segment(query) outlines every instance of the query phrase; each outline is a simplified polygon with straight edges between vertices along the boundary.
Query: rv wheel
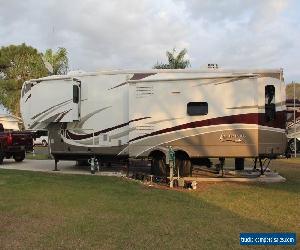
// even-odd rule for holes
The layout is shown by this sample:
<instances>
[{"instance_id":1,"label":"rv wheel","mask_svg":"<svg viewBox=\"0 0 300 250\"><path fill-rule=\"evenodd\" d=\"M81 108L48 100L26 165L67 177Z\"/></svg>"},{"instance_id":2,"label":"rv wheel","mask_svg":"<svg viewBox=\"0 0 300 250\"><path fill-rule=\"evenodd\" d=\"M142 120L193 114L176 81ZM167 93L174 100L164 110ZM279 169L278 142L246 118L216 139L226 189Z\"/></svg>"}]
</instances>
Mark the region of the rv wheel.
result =
<instances>
[{"instance_id":1,"label":"rv wheel","mask_svg":"<svg viewBox=\"0 0 300 250\"><path fill-rule=\"evenodd\" d=\"M181 154L177 155L176 156L176 169L180 168L179 169L179 173L181 177L191 176L192 168L191 159L190 161L189 157Z\"/></svg>"},{"instance_id":2,"label":"rv wheel","mask_svg":"<svg viewBox=\"0 0 300 250\"><path fill-rule=\"evenodd\" d=\"M15 154L13 157L16 162L22 162L25 158L25 152L23 152L21 153Z\"/></svg>"},{"instance_id":3,"label":"rv wheel","mask_svg":"<svg viewBox=\"0 0 300 250\"><path fill-rule=\"evenodd\" d=\"M166 176L167 174L167 167L165 162L165 158L163 154L159 154L152 156L151 167L151 172L153 175L160 176Z\"/></svg>"}]
</instances>

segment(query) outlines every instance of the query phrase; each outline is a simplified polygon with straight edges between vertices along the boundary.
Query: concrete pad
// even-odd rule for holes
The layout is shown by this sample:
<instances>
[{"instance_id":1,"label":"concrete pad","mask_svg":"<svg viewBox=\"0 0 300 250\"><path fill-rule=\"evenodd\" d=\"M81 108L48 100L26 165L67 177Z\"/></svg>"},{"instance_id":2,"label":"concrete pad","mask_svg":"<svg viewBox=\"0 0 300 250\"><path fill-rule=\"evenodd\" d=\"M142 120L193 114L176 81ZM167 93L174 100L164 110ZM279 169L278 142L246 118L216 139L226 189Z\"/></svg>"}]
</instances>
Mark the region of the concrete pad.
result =
<instances>
[{"instance_id":1,"label":"concrete pad","mask_svg":"<svg viewBox=\"0 0 300 250\"><path fill-rule=\"evenodd\" d=\"M26 159L22 162L18 163L11 159L5 159L2 165L0 165L0 169L9 169L22 170L43 172L61 174L71 174L92 175L88 169L83 169L76 166L76 161L58 161L58 169L61 171L53 171L54 167L54 160L34 160ZM249 178L241 177L184 177L183 179L186 181L209 182L238 182L251 183L255 182L272 183L283 182L287 180L276 173L272 172L266 172L265 175L256 177L249 175ZM124 177L127 175L120 171L96 171L95 176L111 176Z\"/></svg>"},{"instance_id":2,"label":"concrete pad","mask_svg":"<svg viewBox=\"0 0 300 250\"><path fill-rule=\"evenodd\" d=\"M115 176L122 177L127 175L120 172L110 171L101 171L94 173L96 174L91 174L89 170L81 169L83 168L78 168L75 161L59 161L58 164L58 169L61 171L53 171L54 167L54 160L35 160L25 159L22 163L18 163L11 159L5 159L2 165L0 165L0 169L7 169L22 170L33 171L62 174L78 174L85 175L108 176Z\"/></svg>"}]
</instances>

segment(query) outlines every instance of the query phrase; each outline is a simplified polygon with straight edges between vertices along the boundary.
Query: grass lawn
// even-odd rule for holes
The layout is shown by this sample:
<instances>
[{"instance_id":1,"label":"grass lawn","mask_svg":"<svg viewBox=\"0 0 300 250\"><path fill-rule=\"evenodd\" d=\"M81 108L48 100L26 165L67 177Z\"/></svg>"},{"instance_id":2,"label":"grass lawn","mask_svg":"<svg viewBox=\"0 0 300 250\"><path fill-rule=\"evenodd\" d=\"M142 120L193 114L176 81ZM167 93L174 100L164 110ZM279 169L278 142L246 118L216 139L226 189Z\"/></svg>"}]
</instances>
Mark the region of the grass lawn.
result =
<instances>
[{"instance_id":1,"label":"grass lawn","mask_svg":"<svg viewBox=\"0 0 300 250\"><path fill-rule=\"evenodd\" d=\"M299 164L286 164L281 161L277 161L276 170L289 180L285 183L271 184L236 184L232 183L198 184L199 189L195 191L180 191L163 190L147 187L133 181L115 177L60 175L0 169L0 243L1 249L178 249L254 249L252 248L239 246L239 232L297 232L299 242L300 222L299 210L300 206L300 171ZM272 249L282 249L282 247L268 247Z\"/></svg>"},{"instance_id":2,"label":"grass lawn","mask_svg":"<svg viewBox=\"0 0 300 250\"><path fill-rule=\"evenodd\" d=\"M293 158L287 159L285 158L276 160L279 162L292 163L294 163L299 164L300 167L300 159L298 156L298 158Z\"/></svg>"}]
</instances>

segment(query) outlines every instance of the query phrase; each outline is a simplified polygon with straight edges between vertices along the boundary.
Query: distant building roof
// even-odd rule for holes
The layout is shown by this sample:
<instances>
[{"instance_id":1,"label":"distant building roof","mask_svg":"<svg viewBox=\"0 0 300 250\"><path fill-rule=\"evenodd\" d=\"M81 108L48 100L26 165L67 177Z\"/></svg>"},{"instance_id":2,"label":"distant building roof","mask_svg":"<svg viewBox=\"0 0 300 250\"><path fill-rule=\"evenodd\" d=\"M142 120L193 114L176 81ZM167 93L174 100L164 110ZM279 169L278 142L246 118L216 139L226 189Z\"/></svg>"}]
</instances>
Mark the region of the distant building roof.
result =
<instances>
[{"instance_id":1,"label":"distant building roof","mask_svg":"<svg viewBox=\"0 0 300 250\"><path fill-rule=\"evenodd\" d=\"M20 130L19 124L20 126L22 123L22 119L19 117L9 114L0 114L0 123L2 123L4 128L4 129L9 130Z\"/></svg>"}]
</instances>

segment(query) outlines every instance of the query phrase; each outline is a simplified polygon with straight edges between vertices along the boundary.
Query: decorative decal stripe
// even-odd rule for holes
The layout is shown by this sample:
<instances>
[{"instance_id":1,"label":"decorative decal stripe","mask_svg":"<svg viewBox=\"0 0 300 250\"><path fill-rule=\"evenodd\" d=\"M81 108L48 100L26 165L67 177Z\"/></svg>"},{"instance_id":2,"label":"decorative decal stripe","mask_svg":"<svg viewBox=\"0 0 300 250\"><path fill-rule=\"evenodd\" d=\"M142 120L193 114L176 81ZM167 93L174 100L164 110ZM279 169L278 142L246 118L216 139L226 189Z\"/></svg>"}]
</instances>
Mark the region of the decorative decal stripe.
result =
<instances>
[{"instance_id":1,"label":"decorative decal stripe","mask_svg":"<svg viewBox=\"0 0 300 250\"><path fill-rule=\"evenodd\" d=\"M43 121L46 123L55 122L56 120L62 113L57 113L59 114L55 114L51 116L45 120Z\"/></svg>"},{"instance_id":2,"label":"decorative decal stripe","mask_svg":"<svg viewBox=\"0 0 300 250\"><path fill-rule=\"evenodd\" d=\"M152 75L154 75L157 73L135 73L129 80L129 81L132 80L140 80ZM127 80L126 82L124 82L109 89L110 90L120 87L127 84Z\"/></svg>"},{"instance_id":3,"label":"decorative decal stripe","mask_svg":"<svg viewBox=\"0 0 300 250\"><path fill-rule=\"evenodd\" d=\"M80 122L75 125L75 128L81 128L86 121L96 114L107 109L112 107L113 106L108 106L103 108L93 111L95 112L92 112L81 118Z\"/></svg>"},{"instance_id":4,"label":"decorative decal stripe","mask_svg":"<svg viewBox=\"0 0 300 250\"><path fill-rule=\"evenodd\" d=\"M31 99L31 94L29 94L25 101L25 104L27 102L30 97Z\"/></svg>"},{"instance_id":5,"label":"decorative decal stripe","mask_svg":"<svg viewBox=\"0 0 300 250\"><path fill-rule=\"evenodd\" d=\"M261 106L257 105L250 105L248 106L246 105L244 106L229 107L226 109L248 109L252 108L265 109L265 105ZM275 105L276 107L280 107L284 105L283 103L279 102L275 103Z\"/></svg>"},{"instance_id":6,"label":"decorative decal stripe","mask_svg":"<svg viewBox=\"0 0 300 250\"><path fill-rule=\"evenodd\" d=\"M72 110L73 109L70 109L66 111L61 114L61 116L55 121L57 122L61 121L64 116Z\"/></svg>"},{"instance_id":7,"label":"decorative decal stripe","mask_svg":"<svg viewBox=\"0 0 300 250\"><path fill-rule=\"evenodd\" d=\"M65 104L73 100L71 99L65 101L50 107L47 109L37 114L30 119L34 119L50 110L55 108L63 104Z\"/></svg>"},{"instance_id":8,"label":"decorative decal stripe","mask_svg":"<svg viewBox=\"0 0 300 250\"><path fill-rule=\"evenodd\" d=\"M90 138L94 136L98 136L99 134L106 133L110 131L112 131L116 129L124 127L129 125L129 123L145 119L148 119L152 117L142 117L144 118L140 118L132 120L126 123L120 124L113 127L109 128L99 131L95 132L96 133L82 134L75 134L71 132L68 129L66 132L66 137L75 140L79 140L86 139Z\"/></svg>"},{"instance_id":9,"label":"decorative decal stripe","mask_svg":"<svg viewBox=\"0 0 300 250\"><path fill-rule=\"evenodd\" d=\"M227 116L215 118L187 123L153 132L145 135L139 136L130 140L129 142L135 141L144 138L148 137L176 131L192 128L197 128L206 126L226 124L233 124L237 123L246 124L254 124L271 127L285 129L285 111L280 111L276 113L276 117L275 121L265 122L265 113L253 113Z\"/></svg>"},{"instance_id":10,"label":"decorative decal stripe","mask_svg":"<svg viewBox=\"0 0 300 250\"><path fill-rule=\"evenodd\" d=\"M113 87L107 90L111 90L122 86L127 84L127 82L124 82L120 84Z\"/></svg>"},{"instance_id":11,"label":"decorative decal stripe","mask_svg":"<svg viewBox=\"0 0 300 250\"><path fill-rule=\"evenodd\" d=\"M234 77L234 78L223 81L218 82L214 83L214 85L218 85L228 83L242 80L247 79L253 76L242 76L240 77Z\"/></svg>"},{"instance_id":12,"label":"decorative decal stripe","mask_svg":"<svg viewBox=\"0 0 300 250\"><path fill-rule=\"evenodd\" d=\"M274 73L270 72L271 73L259 73L259 77L268 77L278 79L280 80L281 78L281 73L280 72L276 73L278 72Z\"/></svg>"},{"instance_id":13,"label":"decorative decal stripe","mask_svg":"<svg viewBox=\"0 0 300 250\"><path fill-rule=\"evenodd\" d=\"M165 119L149 122L146 124L156 124L164 122L177 120L180 119L184 119L182 118L172 118L170 119Z\"/></svg>"}]
</instances>

